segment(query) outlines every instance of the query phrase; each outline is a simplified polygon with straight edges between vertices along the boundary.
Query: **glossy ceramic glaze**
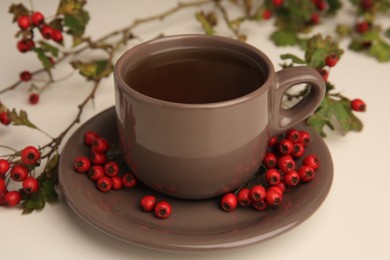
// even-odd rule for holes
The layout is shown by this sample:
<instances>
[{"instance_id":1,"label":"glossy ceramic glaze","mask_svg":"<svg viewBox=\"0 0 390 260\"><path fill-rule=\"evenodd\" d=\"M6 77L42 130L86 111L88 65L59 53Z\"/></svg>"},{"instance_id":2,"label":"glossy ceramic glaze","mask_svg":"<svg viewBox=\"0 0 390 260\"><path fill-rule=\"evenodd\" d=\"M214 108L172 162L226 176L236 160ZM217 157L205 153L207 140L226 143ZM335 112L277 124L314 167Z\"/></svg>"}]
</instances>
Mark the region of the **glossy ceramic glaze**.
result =
<instances>
[{"instance_id":1,"label":"glossy ceramic glaze","mask_svg":"<svg viewBox=\"0 0 390 260\"><path fill-rule=\"evenodd\" d=\"M140 183L132 189L115 191L104 193L98 191L92 181L84 174L76 173L72 167L76 155L89 155L89 149L83 143L83 135L87 130L92 130L107 138L112 146L118 146L119 141L116 130L116 122L115 109L111 108L94 117L83 125L69 138L62 151L59 164L59 181L62 194L70 206L81 218L94 227L115 238L131 244L158 250L178 252L205 253L237 248L256 244L284 233L299 225L313 214L320 206L325 199L331 187L333 176L333 167L330 154L321 137L310 129L300 124L297 129L311 132L312 141L305 151L306 155L316 153L321 161L321 167L317 173L316 178L310 183L300 185L284 195L282 205L275 209L268 209L264 211L256 211L250 208L239 208L229 214L219 208L219 198L203 200L189 200L177 199L158 193ZM167 200L172 206L172 215L166 220L157 219L152 214L144 213L139 207L139 201L146 194L153 194L160 200Z\"/></svg>"},{"instance_id":2,"label":"glossy ceramic glaze","mask_svg":"<svg viewBox=\"0 0 390 260\"><path fill-rule=\"evenodd\" d=\"M164 38L144 43L129 50L119 60L114 69L116 110L120 142L127 162L135 175L144 183L157 191L177 197L189 199L199 199L210 198L235 189L244 183L257 171L270 136L278 133L298 123L312 113L318 106L324 95L325 86L322 77L313 69L307 67L291 68L275 73L273 66L265 54L250 45L234 40L222 37L201 35L184 35ZM188 49L214 51L227 50L237 56L244 56L254 68L265 76L264 82L249 94L229 100L214 103L188 104L163 101L140 93L127 84L125 80L138 64L159 53L178 50L184 51ZM283 93L291 86L300 83L307 83L311 85L311 91L299 104L287 110L282 109L281 104ZM210 77L206 74L198 77ZM176 77L173 70L171 77Z\"/></svg>"}]
</instances>

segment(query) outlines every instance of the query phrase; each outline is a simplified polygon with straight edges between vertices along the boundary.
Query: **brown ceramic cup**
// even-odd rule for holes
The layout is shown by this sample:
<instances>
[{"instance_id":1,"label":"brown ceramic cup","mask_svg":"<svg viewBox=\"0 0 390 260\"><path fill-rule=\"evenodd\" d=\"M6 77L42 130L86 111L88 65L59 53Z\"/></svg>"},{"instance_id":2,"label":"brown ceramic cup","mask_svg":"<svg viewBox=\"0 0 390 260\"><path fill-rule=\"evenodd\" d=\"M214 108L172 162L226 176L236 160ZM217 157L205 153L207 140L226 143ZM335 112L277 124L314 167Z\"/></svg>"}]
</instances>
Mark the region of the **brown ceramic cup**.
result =
<instances>
[{"instance_id":1,"label":"brown ceramic cup","mask_svg":"<svg viewBox=\"0 0 390 260\"><path fill-rule=\"evenodd\" d=\"M293 67L276 72L269 58L261 51L248 44L224 37L200 35L180 35L158 39L143 43L130 49L121 56L115 66L114 72L115 88L115 103L119 136L125 160L137 178L145 184L158 191L176 197L190 199L199 199L210 198L236 189L251 178L258 169L264 155L270 137L288 129L305 119L318 107L325 93L325 85L323 79L314 69L307 67ZM282 108L282 98L287 88L302 83L310 84L310 92L296 105L287 109Z\"/></svg>"}]
</instances>

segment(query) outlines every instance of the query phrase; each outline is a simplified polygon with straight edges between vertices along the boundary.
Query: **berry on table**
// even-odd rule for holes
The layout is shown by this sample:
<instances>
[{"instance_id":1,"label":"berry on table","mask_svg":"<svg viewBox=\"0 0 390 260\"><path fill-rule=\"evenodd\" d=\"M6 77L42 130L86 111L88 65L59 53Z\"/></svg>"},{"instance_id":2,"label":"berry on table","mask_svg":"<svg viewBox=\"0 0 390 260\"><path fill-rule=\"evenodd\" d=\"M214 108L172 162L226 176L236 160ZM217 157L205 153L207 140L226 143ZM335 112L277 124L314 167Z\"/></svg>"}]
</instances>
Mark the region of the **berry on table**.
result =
<instances>
[{"instance_id":1,"label":"berry on table","mask_svg":"<svg viewBox=\"0 0 390 260\"><path fill-rule=\"evenodd\" d=\"M87 157L83 156L80 156L76 158L74 162L74 168L76 172L83 173L87 172L90 168L91 167L91 163L89 159Z\"/></svg>"},{"instance_id":2,"label":"berry on table","mask_svg":"<svg viewBox=\"0 0 390 260\"><path fill-rule=\"evenodd\" d=\"M25 166L20 164L17 164L13 166L10 172L10 176L12 180L19 182L24 181L28 176L29 171L28 170Z\"/></svg>"},{"instance_id":3,"label":"berry on table","mask_svg":"<svg viewBox=\"0 0 390 260\"><path fill-rule=\"evenodd\" d=\"M101 177L104 176L104 168L100 165L94 165L89 169L88 174L88 176L91 180L96 181Z\"/></svg>"},{"instance_id":4,"label":"berry on table","mask_svg":"<svg viewBox=\"0 0 390 260\"><path fill-rule=\"evenodd\" d=\"M230 212L236 209L238 204L238 201L236 195L233 193L227 193L222 197L220 201L220 205L223 210L227 212Z\"/></svg>"},{"instance_id":5,"label":"berry on table","mask_svg":"<svg viewBox=\"0 0 390 260\"><path fill-rule=\"evenodd\" d=\"M133 174L129 173L127 173L122 176L122 182L123 186L127 188L131 188L135 186L137 182L137 181Z\"/></svg>"},{"instance_id":6,"label":"berry on table","mask_svg":"<svg viewBox=\"0 0 390 260\"><path fill-rule=\"evenodd\" d=\"M38 191L39 187L39 183L37 179L33 177L28 177L23 181L22 185L23 189L26 194L32 194Z\"/></svg>"},{"instance_id":7,"label":"berry on table","mask_svg":"<svg viewBox=\"0 0 390 260\"><path fill-rule=\"evenodd\" d=\"M363 100L359 99L355 99L351 101L351 109L357 112L362 112L366 111L366 104Z\"/></svg>"},{"instance_id":8,"label":"berry on table","mask_svg":"<svg viewBox=\"0 0 390 260\"><path fill-rule=\"evenodd\" d=\"M157 200L155 196L151 195L145 195L140 201L140 206L143 210L145 212L150 212L154 211L155 207L157 203Z\"/></svg>"},{"instance_id":9,"label":"berry on table","mask_svg":"<svg viewBox=\"0 0 390 260\"><path fill-rule=\"evenodd\" d=\"M106 176L102 176L97 180L96 185L99 191L103 192L107 192L111 190L112 186L112 182L111 178Z\"/></svg>"},{"instance_id":10,"label":"berry on table","mask_svg":"<svg viewBox=\"0 0 390 260\"><path fill-rule=\"evenodd\" d=\"M172 209L171 205L168 202L164 201L160 201L162 202L158 202L155 206L154 211L155 216L161 219L165 219L169 217L171 215Z\"/></svg>"},{"instance_id":11,"label":"berry on table","mask_svg":"<svg viewBox=\"0 0 390 260\"><path fill-rule=\"evenodd\" d=\"M266 193L266 192L265 188L261 185L256 185L252 187L250 191L250 197L251 201L255 201L255 202L259 201L264 200Z\"/></svg>"},{"instance_id":12,"label":"berry on table","mask_svg":"<svg viewBox=\"0 0 390 260\"><path fill-rule=\"evenodd\" d=\"M250 193L250 189L246 187L243 187L237 194L237 198L238 204L244 207L245 207L251 204Z\"/></svg>"},{"instance_id":13,"label":"berry on table","mask_svg":"<svg viewBox=\"0 0 390 260\"><path fill-rule=\"evenodd\" d=\"M44 21L44 17L42 13L38 12L34 12L31 16L31 20L34 25L37 26L41 25Z\"/></svg>"},{"instance_id":14,"label":"berry on table","mask_svg":"<svg viewBox=\"0 0 390 260\"><path fill-rule=\"evenodd\" d=\"M22 161L26 164L32 165L39 164L39 159L40 161L41 154L39 150L33 146L26 146L21 152L21 157Z\"/></svg>"},{"instance_id":15,"label":"berry on table","mask_svg":"<svg viewBox=\"0 0 390 260\"><path fill-rule=\"evenodd\" d=\"M310 154L304 158L302 164L310 167L314 170L317 170L320 166L320 161L317 155L315 154Z\"/></svg>"},{"instance_id":16,"label":"berry on table","mask_svg":"<svg viewBox=\"0 0 390 260\"><path fill-rule=\"evenodd\" d=\"M6 173L7 173L10 168L10 164L8 160L4 159L0 159L0 178L3 178Z\"/></svg>"},{"instance_id":17,"label":"berry on table","mask_svg":"<svg viewBox=\"0 0 390 260\"><path fill-rule=\"evenodd\" d=\"M10 191L5 194L3 200L4 198L5 205L12 207L16 206L20 203L21 199L21 195L19 191Z\"/></svg>"},{"instance_id":18,"label":"berry on table","mask_svg":"<svg viewBox=\"0 0 390 260\"><path fill-rule=\"evenodd\" d=\"M313 168L312 168L308 166L304 165L299 168L298 173L301 181L305 182L309 182L313 180L315 176L315 172Z\"/></svg>"},{"instance_id":19,"label":"berry on table","mask_svg":"<svg viewBox=\"0 0 390 260\"><path fill-rule=\"evenodd\" d=\"M112 184L112 189L117 190L121 189L123 185L121 178L118 176L113 176L112 178L111 176Z\"/></svg>"},{"instance_id":20,"label":"berry on table","mask_svg":"<svg viewBox=\"0 0 390 260\"><path fill-rule=\"evenodd\" d=\"M19 27L23 30L27 30L31 25L30 17L25 15L20 16L17 20L17 23Z\"/></svg>"}]
</instances>

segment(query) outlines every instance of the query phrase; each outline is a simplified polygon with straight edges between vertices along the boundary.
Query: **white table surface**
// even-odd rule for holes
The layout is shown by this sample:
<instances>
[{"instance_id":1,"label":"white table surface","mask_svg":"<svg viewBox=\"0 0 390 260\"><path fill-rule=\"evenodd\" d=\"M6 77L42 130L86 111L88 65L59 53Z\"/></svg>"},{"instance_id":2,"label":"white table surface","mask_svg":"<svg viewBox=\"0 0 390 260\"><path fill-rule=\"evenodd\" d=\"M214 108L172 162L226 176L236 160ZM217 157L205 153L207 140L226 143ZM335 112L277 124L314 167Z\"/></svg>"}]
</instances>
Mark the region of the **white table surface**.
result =
<instances>
[{"instance_id":1,"label":"white table surface","mask_svg":"<svg viewBox=\"0 0 390 260\"><path fill-rule=\"evenodd\" d=\"M199 256L159 252L123 243L104 234L88 225L73 212L63 199L59 203L47 206L43 211L21 216L21 210L0 207L0 259L7 259L176 259L290 259L377 259L390 259L390 206L389 135L390 63L382 64L362 55L347 50L340 62L331 72L330 79L343 94L351 98L360 97L367 102L368 111L358 115L366 123L363 132L342 136L331 133L325 140L331 152L334 163L334 181L329 195L317 212L304 223L289 232L260 244L227 252ZM72 77L49 88L42 96L38 105L28 105L26 88L21 87L0 97L7 106L27 110L32 121L54 136L61 132L75 116L78 105L89 91L92 86L75 73ZM135 18L155 14L176 4L175 0L164 1L150 0L135 1L118 0L114 1L90 1L86 6L92 17L85 33L95 38L128 24ZM0 4L0 30L1 34L0 57L0 87L4 88L15 81L22 70L34 70L39 65L33 54L21 54L15 49L16 41L13 37L17 26L11 23L8 7L14 1L2 0ZM160 23L151 23L137 28L137 34L145 40L155 36L162 31L167 34L201 32L199 25L193 16L194 8L177 14ZM246 30L250 36L248 42L266 52L274 63L279 70L280 54L290 52L301 55L301 51L295 48L277 48L267 39L272 27L272 21L259 26L248 25ZM29 145L39 145L47 142L46 137L23 127L0 127L0 143L20 148ZM94 105L88 104L82 116L82 122L114 104L113 91L113 81L112 76L104 81L96 96ZM34 1L35 8L47 16L54 13L58 1ZM353 21L353 16L344 10L338 18L321 27L322 32L331 32L335 23L342 21ZM70 68L63 65L55 71L60 76L69 74ZM31 1L22 1L26 6ZM342 42L343 48L348 43Z\"/></svg>"}]
</instances>

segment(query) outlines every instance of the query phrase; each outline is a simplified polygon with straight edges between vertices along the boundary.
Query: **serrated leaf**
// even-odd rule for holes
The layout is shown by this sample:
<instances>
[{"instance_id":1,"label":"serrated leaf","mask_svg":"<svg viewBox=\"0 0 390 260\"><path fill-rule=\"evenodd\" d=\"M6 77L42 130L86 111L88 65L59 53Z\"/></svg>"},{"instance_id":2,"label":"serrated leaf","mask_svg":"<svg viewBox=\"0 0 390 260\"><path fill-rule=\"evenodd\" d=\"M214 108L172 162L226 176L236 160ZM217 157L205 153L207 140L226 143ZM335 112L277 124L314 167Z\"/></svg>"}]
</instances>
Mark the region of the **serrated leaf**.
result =
<instances>
[{"instance_id":1,"label":"serrated leaf","mask_svg":"<svg viewBox=\"0 0 390 260\"><path fill-rule=\"evenodd\" d=\"M13 14L13 22L16 22L20 16L27 15L29 15L29 11L28 10L23 4L19 3L20 4L12 4L9 8L9 13Z\"/></svg>"},{"instance_id":2,"label":"serrated leaf","mask_svg":"<svg viewBox=\"0 0 390 260\"><path fill-rule=\"evenodd\" d=\"M82 13L82 15L65 15L64 18L64 27L65 25L68 29L68 31L67 32L72 35L79 36L83 35L87 24L89 20L89 16L88 13L84 12L86 13Z\"/></svg>"},{"instance_id":3,"label":"serrated leaf","mask_svg":"<svg viewBox=\"0 0 390 260\"><path fill-rule=\"evenodd\" d=\"M40 60L43 66L46 70L50 70L53 66L50 60L46 55L44 50L41 48L34 48L34 53L35 51L37 55L39 60Z\"/></svg>"},{"instance_id":4,"label":"serrated leaf","mask_svg":"<svg viewBox=\"0 0 390 260\"><path fill-rule=\"evenodd\" d=\"M77 61L71 62L72 67L78 70L81 75L85 77L86 77L87 80L99 80L104 77L106 77L110 75L113 69L113 64L108 60L99 60L90 62L85 62Z\"/></svg>"},{"instance_id":5,"label":"serrated leaf","mask_svg":"<svg viewBox=\"0 0 390 260\"><path fill-rule=\"evenodd\" d=\"M271 40L273 41L276 46L289 46L300 45L301 41L298 36L296 32L291 30L278 30L274 32L273 32L271 36Z\"/></svg>"},{"instance_id":6,"label":"serrated leaf","mask_svg":"<svg viewBox=\"0 0 390 260\"><path fill-rule=\"evenodd\" d=\"M295 55L291 54L282 54L280 57L282 60L291 59L292 62L296 64L307 64L305 60L302 59Z\"/></svg>"},{"instance_id":7,"label":"serrated leaf","mask_svg":"<svg viewBox=\"0 0 390 260\"><path fill-rule=\"evenodd\" d=\"M203 12L196 12L195 15L196 19L201 23L202 27L206 34L211 35L215 34L215 32L212 25L209 23L208 19L204 16Z\"/></svg>"},{"instance_id":8,"label":"serrated leaf","mask_svg":"<svg viewBox=\"0 0 390 260\"><path fill-rule=\"evenodd\" d=\"M60 31L64 30L63 29L63 20L64 19L60 18L57 17L48 24L50 27Z\"/></svg>"},{"instance_id":9,"label":"serrated leaf","mask_svg":"<svg viewBox=\"0 0 390 260\"><path fill-rule=\"evenodd\" d=\"M60 50L56 47L44 41L39 41L39 43L41 47L41 49L45 52L50 52L54 57L58 57L59 51ZM50 60L49 61L50 63Z\"/></svg>"},{"instance_id":10,"label":"serrated leaf","mask_svg":"<svg viewBox=\"0 0 390 260\"><path fill-rule=\"evenodd\" d=\"M15 110L17 109L13 109L12 111L7 110L8 117L14 125L21 125L26 126L30 128L37 129L37 128L33 123L29 121L28 116L26 111L22 110L19 111L19 113Z\"/></svg>"}]
</instances>

